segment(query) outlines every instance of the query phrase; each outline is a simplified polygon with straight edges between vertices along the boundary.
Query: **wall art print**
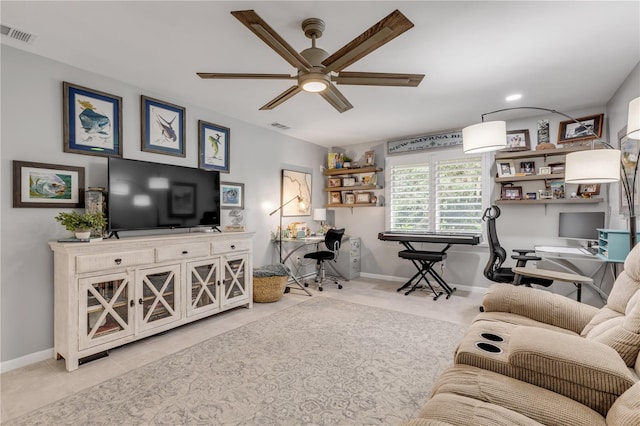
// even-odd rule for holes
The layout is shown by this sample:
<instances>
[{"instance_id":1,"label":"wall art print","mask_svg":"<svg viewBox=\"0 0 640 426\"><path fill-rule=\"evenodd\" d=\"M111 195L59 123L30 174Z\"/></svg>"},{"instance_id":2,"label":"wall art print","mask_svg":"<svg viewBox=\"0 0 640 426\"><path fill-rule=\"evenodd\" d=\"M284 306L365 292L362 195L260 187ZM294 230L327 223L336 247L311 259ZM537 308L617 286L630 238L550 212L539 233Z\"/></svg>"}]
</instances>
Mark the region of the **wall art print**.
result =
<instances>
[{"instance_id":1,"label":"wall art print","mask_svg":"<svg viewBox=\"0 0 640 426\"><path fill-rule=\"evenodd\" d=\"M244 183L222 182L220 183L221 191L220 189L221 197L221 205L220 205L222 209L244 209Z\"/></svg>"},{"instance_id":2,"label":"wall art print","mask_svg":"<svg viewBox=\"0 0 640 426\"><path fill-rule=\"evenodd\" d=\"M80 208L84 207L84 168L71 166L19 161L13 160L13 207L35 207Z\"/></svg>"},{"instance_id":3,"label":"wall art print","mask_svg":"<svg viewBox=\"0 0 640 426\"><path fill-rule=\"evenodd\" d=\"M64 152L92 155L122 157L122 97L116 96L63 81L63 130L64 136L63 148Z\"/></svg>"},{"instance_id":4,"label":"wall art print","mask_svg":"<svg viewBox=\"0 0 640 426\"><path fill-rule=\"evenodd\" d=\"M141 147L142 151L150 152L181 157L186 157L185 144L185 108L166 102L141 95Z\"/></svg>"},{"instance_id":5,"label":"wall art print","mask_svg":"<svg viewBox=\"0 0 640 426\"><path fill-rule=\"evenodd\" d=\"M312 175L308 173L282 169L282 193L281 204L289 203L282 207L282 216L307 216L311 214L311 181ZM297 196L302 200L298 202L288 202Z\"/></svg>"},{"instance_id":6,"label":"wall art print","mask_svg":"<svg viewBox=\"0 0 640 426\"><path fill-rule=\"evenodd\" d=\"M199 151L199 167L208 170L215 170L228 173L230 170L230 129L226 127L218 125L201 120L198 120L198 127Z\"/></svg>"}]
</instances>

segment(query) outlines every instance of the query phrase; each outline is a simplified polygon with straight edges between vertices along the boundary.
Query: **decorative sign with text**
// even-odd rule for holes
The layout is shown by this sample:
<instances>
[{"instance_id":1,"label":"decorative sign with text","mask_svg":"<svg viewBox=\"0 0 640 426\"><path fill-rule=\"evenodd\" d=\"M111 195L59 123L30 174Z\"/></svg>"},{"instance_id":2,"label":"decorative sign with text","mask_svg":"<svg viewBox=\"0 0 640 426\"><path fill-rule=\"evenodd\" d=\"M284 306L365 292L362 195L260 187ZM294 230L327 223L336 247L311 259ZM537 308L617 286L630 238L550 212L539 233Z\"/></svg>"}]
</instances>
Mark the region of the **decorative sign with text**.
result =
<instances>
[{"instance_id":1,"label":"decorative sign with text","mask_svg":"<svg viewBox=\"0 0 640 426\"><path fill-rule=\"evenodd\" d=\"M462 144L462 130L455 130L457 131L452 131L415 137L388 142L388 154L403 153L428 149L449 147Z\"/></svg>"}]
</instances>

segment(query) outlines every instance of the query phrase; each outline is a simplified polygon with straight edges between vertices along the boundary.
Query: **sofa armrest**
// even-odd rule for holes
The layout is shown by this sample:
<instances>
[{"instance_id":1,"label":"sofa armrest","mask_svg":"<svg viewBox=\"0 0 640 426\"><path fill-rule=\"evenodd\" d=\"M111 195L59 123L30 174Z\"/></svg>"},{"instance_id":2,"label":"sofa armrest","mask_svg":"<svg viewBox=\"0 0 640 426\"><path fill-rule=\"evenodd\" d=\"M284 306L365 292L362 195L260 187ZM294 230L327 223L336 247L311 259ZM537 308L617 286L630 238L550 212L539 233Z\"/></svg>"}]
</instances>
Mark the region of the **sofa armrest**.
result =
<instances>
[{"instance_id":1,"label":"sofa armrest","mask_svg":"<svg viewBox=\"0 0 640 426\"><path fill-rule=\"evenodd\" d=\"M523 316L544 323L569 330L579 334L594 316L598 313L599 309L589 305L581 303L567 297L541 290L532 288L507 284L494 284L488 288L483 300L483 307L485 312L505 312Z\"/></svg>"},{"instance_id":2,"label":"sofa armrest","mask_svg":"<svg viewBox=\"0 0 640 426\"><path fill-rule=\"evenodd\" d=\"M556 390L559 381L572 384L582 388L613 395L621 395L637 381L617 352L609 346L579 337L559 333L542 328L521 326L514 329L510 338L508 363L514 367L528 371L537 377L535 385L551 390ZM584 395L566 395L579 401Z\"/></svg>"}]
</instances>

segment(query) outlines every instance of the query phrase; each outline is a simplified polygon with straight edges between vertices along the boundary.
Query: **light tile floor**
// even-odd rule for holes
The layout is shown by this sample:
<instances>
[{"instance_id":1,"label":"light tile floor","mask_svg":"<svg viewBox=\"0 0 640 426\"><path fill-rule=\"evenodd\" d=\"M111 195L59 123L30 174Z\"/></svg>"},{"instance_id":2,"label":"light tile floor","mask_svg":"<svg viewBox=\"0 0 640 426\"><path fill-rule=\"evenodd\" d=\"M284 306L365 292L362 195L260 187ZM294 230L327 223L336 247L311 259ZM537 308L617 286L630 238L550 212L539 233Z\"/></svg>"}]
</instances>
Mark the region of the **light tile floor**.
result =
<instances>
[{"instance_id":1,"label":"light tile floor","mask_svg":"<svg viewBox=\"0 0 640 426\"><path fill-rule=\"evenodd\" d=\"M2 422L16 417L94 385L191 346L214 336L247 324L308 299L307 295L299 289L294 288L277 303L255 303L253 309L237 308L122 347L111 350L108 357L93 361L70 373L65 370L64 360L47 360L1 374L1 418ZM315 297L329 297L366 305L452 322L467 326L477 314L484 292L481 288L473 292L457 290L448 301L443 296L436 301L432 301L432 294L421 289L407 296L396 291L401 283L361 278L345 283L342 291L332 284L324 284L324 292L319 292L313 287L309 287Z\"/></svg>"}]
</instances>

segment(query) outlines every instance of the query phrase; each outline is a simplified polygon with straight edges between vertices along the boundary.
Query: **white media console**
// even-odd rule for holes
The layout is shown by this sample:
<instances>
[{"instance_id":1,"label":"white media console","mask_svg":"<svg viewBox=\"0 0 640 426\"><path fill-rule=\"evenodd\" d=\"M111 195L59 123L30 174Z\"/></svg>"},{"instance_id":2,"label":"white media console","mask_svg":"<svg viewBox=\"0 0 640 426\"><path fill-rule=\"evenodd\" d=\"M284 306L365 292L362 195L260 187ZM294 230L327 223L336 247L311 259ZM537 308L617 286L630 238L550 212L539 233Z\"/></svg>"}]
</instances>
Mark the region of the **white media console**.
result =
<instances>
[{"instance_id":1,"label":"white media console","mask_svg":"<svg viewBox=\"0 0 640 426\"><path fill-rule=\"evenodd\" d=\"M111 239L87 243L71 243L49 242L54 254L55 279L54 338L55 359L65 358L67 371L77 370L80 359L239 306L252 307L252 233L234 232L230 233L193 233Z\"/></svg>"}]
</instances>

